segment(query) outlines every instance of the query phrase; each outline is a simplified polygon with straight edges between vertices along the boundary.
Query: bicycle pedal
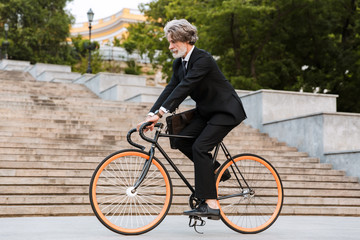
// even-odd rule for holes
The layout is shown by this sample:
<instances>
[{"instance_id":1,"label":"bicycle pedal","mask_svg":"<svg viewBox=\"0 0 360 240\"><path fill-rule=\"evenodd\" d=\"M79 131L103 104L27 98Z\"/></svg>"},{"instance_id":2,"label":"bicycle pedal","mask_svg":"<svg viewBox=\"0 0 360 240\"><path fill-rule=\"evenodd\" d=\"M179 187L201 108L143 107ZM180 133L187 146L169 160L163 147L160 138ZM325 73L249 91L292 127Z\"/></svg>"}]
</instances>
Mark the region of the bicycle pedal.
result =
<instances>
[{"instance_id":1,"label":"bicycle pedal","mask_svg":"<svg viewBox=\"0 0 360 240\"><path fill-rule=\"evenodd\" d=\"M189 216L189 227L194 227L194 229L197 233L202 234L203 234L203 232L199 232L196 227L199 226L205 226L206 222L207 221L204 221L201 217L195 216Z\"/></svg>"},{"instance_id":2,"label":"bicycle pedal","mask_svg":"<svg viewBox=\"0 0 360 240\"><path fill-rule=\"evenodd\" d=\"M189 216L189 227L200 226L205 226L206 222L206 221L201 218L202 217L196 216Z\"/></svg>"}]
</instances>

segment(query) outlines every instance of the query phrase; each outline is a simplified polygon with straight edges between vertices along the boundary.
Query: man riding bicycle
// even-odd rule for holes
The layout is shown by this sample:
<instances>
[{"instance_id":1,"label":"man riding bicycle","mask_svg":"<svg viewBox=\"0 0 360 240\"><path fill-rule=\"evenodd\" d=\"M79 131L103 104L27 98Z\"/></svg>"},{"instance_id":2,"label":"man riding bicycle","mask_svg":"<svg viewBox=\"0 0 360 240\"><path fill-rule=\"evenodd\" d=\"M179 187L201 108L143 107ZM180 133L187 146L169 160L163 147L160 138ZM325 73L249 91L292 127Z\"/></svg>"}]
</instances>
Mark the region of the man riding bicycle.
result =
<instances>
[{"instance_id":1,"label":"man riding bicycle","mask_svg":"<svg viewBox=\"0 0 360 240\"><path fill-rule=\"evenodd\" d=\"M155 123L150 127L152 131L154 124L165 114L169 112L173 112L188 95L196 102L196 113L190 124L183 129L179 135L195 136L195 139L176 138L175 142L175 146L191 160L194 162L195 176L195 197L204 201L195 209L183 212L185 215L218 218L220 214L216 199L217 195L215 183L215 176L214 172L221 165L217 162L213 163L211 153L212 149L223 140L226 135L246 118L246 114L241 101L234 89L229 82L223 75L212 56L207 52L196 47L195 44L198 38L196 27L191 24L186 19L174 20L167 23L164 29L165 35L169 43L169 48L172 54L175 59L173 63L173 73L170 81L158 98L149 113L144 122L138 123L138 128L145 122L151 122ZM226 178L221 179L224 181L231 177L229 172Z\"/></svg>"}]
</instances>

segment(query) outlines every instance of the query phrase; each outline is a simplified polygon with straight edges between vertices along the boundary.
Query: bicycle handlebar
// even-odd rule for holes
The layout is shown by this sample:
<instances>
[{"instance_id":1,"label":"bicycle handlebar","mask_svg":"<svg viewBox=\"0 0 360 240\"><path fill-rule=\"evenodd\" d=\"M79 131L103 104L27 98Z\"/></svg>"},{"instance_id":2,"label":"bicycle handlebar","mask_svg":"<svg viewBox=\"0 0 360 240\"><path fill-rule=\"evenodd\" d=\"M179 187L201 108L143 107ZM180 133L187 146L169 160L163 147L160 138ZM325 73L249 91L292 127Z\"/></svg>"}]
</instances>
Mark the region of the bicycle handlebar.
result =
<instances>
[{"instance_id":1,"label":"bicycle handlebar","mask_svg":"<svg viewBox=\"0 0 360 240\"><path fill-rule=\"evenodd\" d=\"M138 130L135 128L134 128L130 130L127 135L127 140L129 143L129 144L142 150L145 150L146 147L139 144L135 143L131 140L131 135Z\"/></svg>"},{"instance_id":2,"label":"bicycle handlebar","mask_svg":"<svg viewBox=\"0 0 360 240\"><path fill-rule=\"evenodd\" d=\"M143 124L142 124L139 129L139 134L143 140L153 143L155 143L157 140L157 136L153 139L146 137L144 133L144 129L154 123L151 122L147 122ZM137 130L138 129L134 128L130 130L127 135L127 140L129 143L131 145L142 150L145 150L146 147L136 143L132 141L131 136L133 133L137 131ZM154 127L160 128L164 127L162 123L158 123L154 125L156 126Z\"/></svg>"},{"instance_id":3,"label":"bicycle handlebar","mask_svg":"<svg viewBox=\"0 0 360 240\"><path fill-rule=\"evenodd\" d=\"M145 122L144 125L143 123L139 129L139 133L142 139L151 143L155 143L157 141L157 137L156 135L154 139L153 139L146 137L144 133L144 129L149 126L153 124L153 122ZM158 123L153 127L162 128L164 124L162 123Z\"/></svg>"}]
</instances>

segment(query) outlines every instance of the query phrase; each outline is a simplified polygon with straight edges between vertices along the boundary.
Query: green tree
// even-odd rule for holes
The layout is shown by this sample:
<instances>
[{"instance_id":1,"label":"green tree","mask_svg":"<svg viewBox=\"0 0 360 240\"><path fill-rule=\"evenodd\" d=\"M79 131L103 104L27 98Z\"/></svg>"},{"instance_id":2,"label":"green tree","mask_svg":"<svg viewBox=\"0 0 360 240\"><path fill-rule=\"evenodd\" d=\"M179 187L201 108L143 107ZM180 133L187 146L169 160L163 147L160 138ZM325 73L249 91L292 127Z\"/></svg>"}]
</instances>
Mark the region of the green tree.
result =
<instances>
[{"instance_id":1,"label":"green tree","mask_svg":"<svg viewBox=\"0 0 360 240\"><path fill-rule=\"evenodd\" d=\"M33 63L38 62L50 63L67 64L74 63L73 48L65 41L69 36L69 29L72 22L73 24L73 18L69 13L64 10L66 3L73 0L0 0L0 22L7 22L10 27L8 38L13 42L13 46L8 51L9 55L12 59L27 60Z\"/></svg>"},{"instance_id":2,"label":"green tree","mask_svg":"<svg viewBox=\"0 0 360 240\"><path fill-rule=\"evenodd\" d=\"M142 73L141 68L141 66L137 65L135 61L136 60L131 60L127 61L127 63L128 67L125 68L125 72L126 74L139 75Z\"/></svg>"},{"instance_id":3,"label":"green tree","mask_svg":"<svg viewBox=\"0 0 360 240\"><path fill-rule=\"evenodd\" d=\"M171 75L171 71L172 63L168 60L171 59L171 55L167 48L168 48L168 44L166 39L164 38L163 27L162 25L156 22L151 23L150 22L146 23L141 23L133 24L129 26L128 30L130 34L127 38L121 45L126 51L130 54L136 51L140 56L147 56L153 64L153 69L161 65L165 78L167 78Z\"/></svg>"},{"instance_id":4,"label":"green tree","mask_svg":"<svg viewBox=\"0 0 360 240\"><path fill-rule=\"evenodd\" d=\"M122 44L131 51L137 50L142 54L151 54L153 63L164 66L163 71L169 77L171 73L171 55L167 49L168 43L164 38L162 30L166 22L175 18L186 18L199 29L199 40L197 46L207 50L215 56L220 67L225 75L236 88L255 90L262 88L285 90L302 90L311 92L318 88L320 92L339 94L338 103L338 111L360 112L360 51L359 47L360 9L359 0L218 0L206 1L190 0L186 1L176 0L158 0L142 6L141 10L145 13L148 19L147 23L135 24L129 28L129 38Z\"/></svg>"},{"instance_id":5,"label":"green tree","mask_svg":"<svg viewBox=\"0 0 360 240\"><path fill-rule=\"evenodd\" d=\"M101 55L99 51L100 45L97 41L93 41L91 42L87 39L82 39L82 35L77 35L79 36L73 37L71 38L73 49L73 55L76 60L76 62L73 66L73 71L79 72L82 73L86 73L88 66L89 52L89 48L91 48L91 63L92 73L95 74L99 72L103 71L103 62L101 58Z\"/></svg>"}]
</instances>

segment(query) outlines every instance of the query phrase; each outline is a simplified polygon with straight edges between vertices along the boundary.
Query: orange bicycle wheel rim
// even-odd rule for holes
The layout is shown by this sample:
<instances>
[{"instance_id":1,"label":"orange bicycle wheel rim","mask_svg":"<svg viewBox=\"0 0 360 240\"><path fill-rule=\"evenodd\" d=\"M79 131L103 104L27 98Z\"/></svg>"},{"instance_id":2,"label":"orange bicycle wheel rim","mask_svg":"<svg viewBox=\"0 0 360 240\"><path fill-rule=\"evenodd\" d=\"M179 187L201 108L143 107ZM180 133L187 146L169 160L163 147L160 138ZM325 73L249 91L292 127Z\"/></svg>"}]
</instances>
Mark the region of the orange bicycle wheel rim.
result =
<instances>
[{"instance_id":1,"label":"orange bicycle wheel rim","mask_svg":"<svg viewBox=\"0 0 360 240\"><path fill-rule=\"evenodd\" d=\"M253 233L262 231L266 229L275 221L279 214L281 210L283 201L283 193L282 184L280 179L277 173L273 167L266 161L258 157L250 155L245 155L234 158L235 163L239 161L246 160L252 160L258 162L264 166L270 171L276 182L278 196L277 197L277 202L276 207L273 213L269 219L264 223L259 226L252 228L247 228L239 226L233 223L226 215L222 210L218 200L218 204L220 207L220 213L223 220L226 224L232 228L244 233ZM234 162L230 161L219 171L219 176L221 176L224 172ZM216 188L219 189L220 178L218 176L216 183Z\"/></svg>"},{"instance_id":2,"label":"orange bicycle wheel rim","mask_svg":"<svg viewBox=\"0 0 360 240\"><path fill-rule=\"evenodd\" d=\"M149 160L149 155L139 152L134 152L128 151L121 153L117 154L109 158L106 162L101 165L96 174L94 179L94 183L92 187L92 199L95 210L103 222L111 228L117 231L127 234L134 234L138 233L145 232L153 228L167 213L169 207L171 195L171 186L167 175L164 169L158 162L153 159L152 162L159 170L164 179L166 186L166 192L165 203L161 211L158 215L153 221L146 225L141 227L132 229L119 227L107 219L100 209L97 201L96 192L97 183L101 173L111 162L118 158L131 155L132 156L136 156Z\"/></svg>"}]
</instances>

